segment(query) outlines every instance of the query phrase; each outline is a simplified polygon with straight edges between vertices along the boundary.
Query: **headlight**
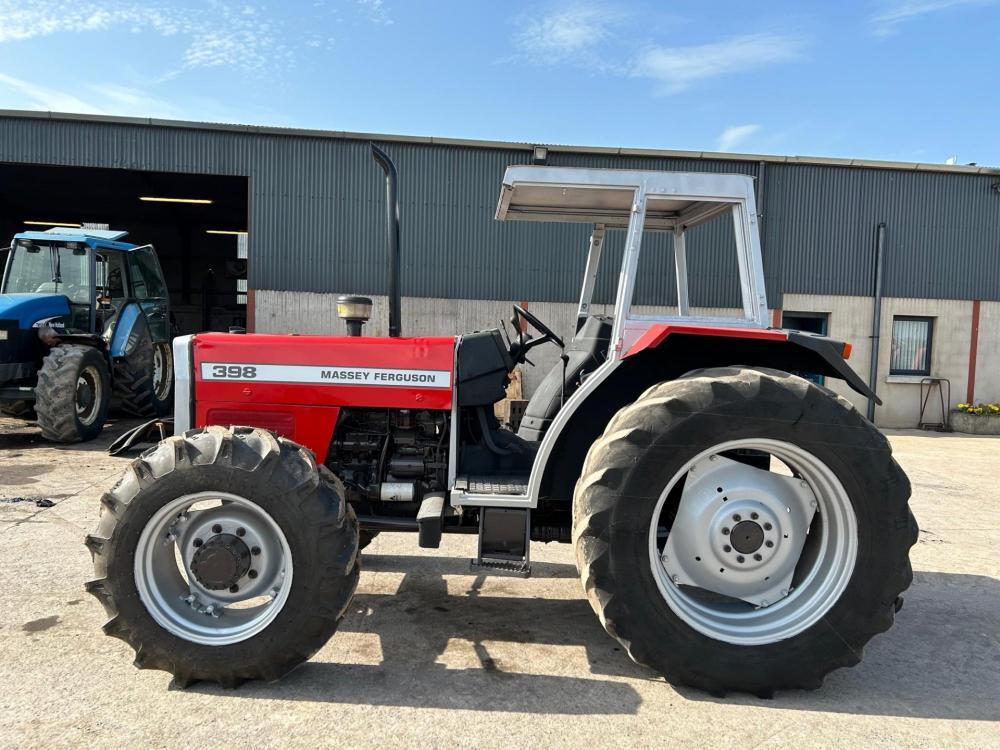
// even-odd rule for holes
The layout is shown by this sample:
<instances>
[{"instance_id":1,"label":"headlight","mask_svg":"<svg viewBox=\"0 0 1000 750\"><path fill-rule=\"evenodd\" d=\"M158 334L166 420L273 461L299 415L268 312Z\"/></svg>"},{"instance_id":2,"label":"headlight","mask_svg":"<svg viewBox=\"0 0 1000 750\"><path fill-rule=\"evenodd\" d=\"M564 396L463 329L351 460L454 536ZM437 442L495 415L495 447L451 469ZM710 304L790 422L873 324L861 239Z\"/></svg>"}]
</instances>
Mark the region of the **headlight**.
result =
<instances>
[{"instance_id":1,"label":"headlight","mask_svg":"<svg viewBox=\"0 0 1000 750\"><path fill-rule=\"evenodd\" d=\"M8 339L8 332L5 330L0 330L0 341L3 341Z\"/></svg>"}]
</instances>

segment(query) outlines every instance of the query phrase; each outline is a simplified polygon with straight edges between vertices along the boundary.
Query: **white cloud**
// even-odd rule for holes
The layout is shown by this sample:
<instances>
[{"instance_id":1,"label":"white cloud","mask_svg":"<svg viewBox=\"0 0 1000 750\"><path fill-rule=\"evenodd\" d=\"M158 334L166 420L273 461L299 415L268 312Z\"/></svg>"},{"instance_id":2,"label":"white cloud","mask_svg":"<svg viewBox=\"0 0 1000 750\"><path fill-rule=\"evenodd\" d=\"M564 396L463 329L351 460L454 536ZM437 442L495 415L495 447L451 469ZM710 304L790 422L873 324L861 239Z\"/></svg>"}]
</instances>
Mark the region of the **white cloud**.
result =
<instances>
[{"instance_id":1,"label":"white cloud","mask_svg":"<svg viewBox=\"0 0 1000 750\"><path fill-rule=\"evenodd\" d=\"M123 115L169 119L181 116L181 112L174 106L153 96L147 90L110 83L94 84L87 87L97 96L98 105L106 114L119 114Z\"/></svg>"},{"instance_id":2,"label":"white cloud","mask_svg":"<svg viewBox=\"0 0 1000 750\"><path fill-rule=\"evenodd\" d=\"M70 112L86 114L106 114L104 110L72 94L42 86L0 73L0 102L2 106L17 109L38 109L47 111Z\"/></svg>"},{"instance_id":3,"label":"white cloud","mask_svg":"<svg viewBox=\"0 0 1000 750\"><path fill-rule=\"evenodd\" d=\"M881 36L886 36L895 32L900 24L928 14L937 13L964 6L980 6L994 4L995 0L888 0L882 3L882 10L874 15L869 20L875 34Z\"/></svg>"},{"instance_id":4,"label":"white cloud","mask_svg":"<svg viewBox=\"0 0 1000 750\"><path fill-rule=\"evenodd\" d=\"M313 49L331 47L333 39L318 33L339 10L317 3L308 11L283 19L264 5L230 0L218 0L186 7L131 0L0 0L0 44L62 34L107 31L175 37L181 40L180 61L164 61L174 71L166 77L176 75L177 70L222 67L253 73L285 69L293 65L296 49L304 46ZM353 7L373 23L384 25L393 23L382 0L355 0Z\"/></svg>"},{"instance_id":5,"label":"white cloud","mask_svg":"<svg viewBox=\"0 0 1000 750\"><path fill-rule=\"evenodd\" d=\"M652 47L639 54L633 63L631 72L633 76L651 78L661 83L665 93L675 93L685 90L695 83L715 77L748 71L774 64L792 61L800 57L806 45L802 37L770 33L759 33L739 36L713 43L683 47Z\"/></svg>"},{"instance_id":6,"label":"white cloud","mask_svg":"<svg viewBox=\"0 0 1000 750\"><path fill-rule=\"evenodd\" d=\"M557 10L537 18L525 16L518 20L524 27L515 37L515 44L526 57L536 62L547 63L557 63L587 57L594 47L609 35L609 29L619 15L607 8L592 7L587 5L574 5Z\"/></svg>"},{"instance_id":7,"label":"white cloud","mask_svg":"<svg viewBox=\"0 0 1000 750\"><path fill-rule=\"evenodd\" d=\"M676 93L707 79L751 70L800 58L806 47L806 40L798 35L774 33L744 34L701 45L673 46L654 44L642 47L633 40L656 24L627 29L627 36L620 27L637 25L637 19L612 5L595 5L576 3L536 16L521 15L517 20L520 27L513 40L521 59L538 64L565 63L608 74L651 79L659 83L662 93ZM660 16L657 20L660 29L666 19ZM682 23L679 19L670 18L672 24Z\"/></svg>"},{"instance_id":8,"label":"white cloud","mask_svg":"<svg viewBox=\"0 0 1000 750\"><path fill-rule=\"evenodd\" d=\"M165 118L177 117L180 113L175 107L151 95L144 90L107 83L88 85L84 91L70 93L0 73L0 107L7 108L90 114L122 115Z\"/></svg>"},{"instance_id":9,"label":"white cloud","mask_svg":"<svg viewBox=\"0 0 1000 750\"><path fill-rule=\"evenodd\" d=\"M357 4L367 16L370 21L377 24L390 25L394 23L389 14L389 10L384 4L383 0L357 0Z\"/></svg>"},{"instance_id":10,"label":"white cloud","mask_svg":"<svg viewBox=\"0 0 1000 750\"><path fill-rule=\"evenodd\" d=\"M760 130L760 124L745 124L727 127L720 135L717 144L717 150L724 152L732 151L749 138Z\"/></svg>"}]
</instances>

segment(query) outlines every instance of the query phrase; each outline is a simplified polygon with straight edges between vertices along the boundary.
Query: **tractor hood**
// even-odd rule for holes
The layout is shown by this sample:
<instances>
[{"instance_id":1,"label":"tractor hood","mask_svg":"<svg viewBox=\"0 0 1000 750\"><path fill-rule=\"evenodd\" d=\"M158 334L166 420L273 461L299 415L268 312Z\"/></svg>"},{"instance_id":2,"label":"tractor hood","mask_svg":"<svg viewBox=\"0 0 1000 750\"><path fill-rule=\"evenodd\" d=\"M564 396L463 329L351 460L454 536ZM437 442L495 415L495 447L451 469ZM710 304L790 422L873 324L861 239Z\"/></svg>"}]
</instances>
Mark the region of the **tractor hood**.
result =
<instances>
[{"instance_id":1,"label":"tractor hood","mask_svg":"<svg viewBox=\"0 0 1000 750\"><path fill-rule=\"evenodd\" d=\"M68 298L61 294L48 294L14 293L12 294L0 294L0 319L12 319L18 321L19 327L23 329L32 327L37 321L58 316L68 315L70 311Z\"/></svg>"}]
</instances>

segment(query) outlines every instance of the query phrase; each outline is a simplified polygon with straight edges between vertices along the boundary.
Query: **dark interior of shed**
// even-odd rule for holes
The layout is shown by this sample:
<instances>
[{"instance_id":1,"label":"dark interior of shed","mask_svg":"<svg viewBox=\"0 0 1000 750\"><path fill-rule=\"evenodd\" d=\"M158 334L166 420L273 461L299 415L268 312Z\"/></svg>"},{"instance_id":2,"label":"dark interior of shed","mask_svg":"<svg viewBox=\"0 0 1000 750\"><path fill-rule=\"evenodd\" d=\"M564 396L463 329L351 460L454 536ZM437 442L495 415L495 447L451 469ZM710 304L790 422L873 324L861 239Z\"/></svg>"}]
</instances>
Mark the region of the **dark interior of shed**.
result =
<instances>
[{"instance_id":1,"label":"dark interior of shed","mask_svg":"<svg viewBox=\"0 0 1000 750\"><path fill-rule=\"evenodd\" d=\"M248 229L249 180L245 177L153 172L124 169L0 164L0 247L5 249L16 232L90 223L128 232L126 242L155 245L171 294L171 309L180 334L205 330L226 330L231 326L245 326L247 314L246 272L247 260L240 257L240 234ZM196 203L154 200L149 198L209 201ZM0 264L4 263L6 253L0 252ZM246 249L246 234L241 242Z\"/></svg>"}]
</instances>

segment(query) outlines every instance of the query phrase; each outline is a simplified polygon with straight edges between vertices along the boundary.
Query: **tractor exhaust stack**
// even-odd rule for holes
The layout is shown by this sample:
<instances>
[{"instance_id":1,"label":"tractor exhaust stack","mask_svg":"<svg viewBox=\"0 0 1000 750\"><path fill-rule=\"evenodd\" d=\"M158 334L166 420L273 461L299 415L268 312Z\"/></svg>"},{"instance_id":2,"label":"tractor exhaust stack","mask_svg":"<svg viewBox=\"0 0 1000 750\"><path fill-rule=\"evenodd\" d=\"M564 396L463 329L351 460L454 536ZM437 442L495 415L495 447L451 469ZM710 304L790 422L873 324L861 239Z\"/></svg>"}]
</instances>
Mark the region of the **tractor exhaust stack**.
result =
<instances>
[{"instance_id":1,"label":"tractor exhaust stack","mask_svg":"<svg viewBox=\"0 0 1000 750\"><path fill-rule=\"evenodd\" d=\"M389 337L397 337L401 335L400 249L399 205L398 198L398 177L396 168L390 157L372 142L371 147L373 158L385 173L386 177L386 222L389 254L388 261L389 287L388 293L389 301Z\"/></svg>"}]
</instances>

